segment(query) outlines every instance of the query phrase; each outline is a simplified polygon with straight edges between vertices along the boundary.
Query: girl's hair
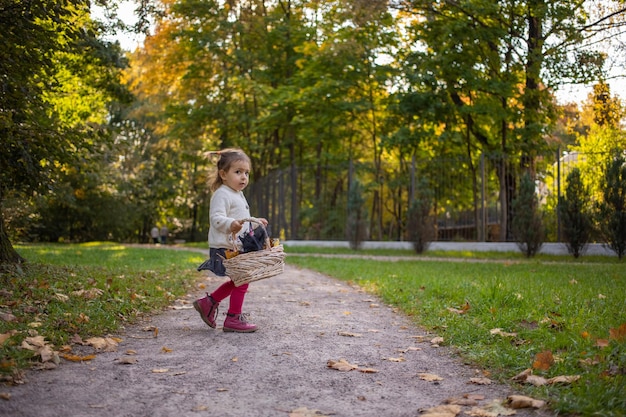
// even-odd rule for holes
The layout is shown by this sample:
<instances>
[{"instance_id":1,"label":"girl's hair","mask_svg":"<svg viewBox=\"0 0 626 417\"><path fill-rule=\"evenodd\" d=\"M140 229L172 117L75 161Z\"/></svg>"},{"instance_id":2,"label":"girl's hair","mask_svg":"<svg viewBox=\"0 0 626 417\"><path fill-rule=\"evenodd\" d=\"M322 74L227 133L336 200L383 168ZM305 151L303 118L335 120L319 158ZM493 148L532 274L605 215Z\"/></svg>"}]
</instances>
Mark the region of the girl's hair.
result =
<instances>
[{"instance_id":1,"label":"girl's hair","mask_svg":"<svg viewBox=\"0 0 626 417\"><path fill-rule=\"evenodd\" d=\"M219 173L222 170L228 172L233 163L240 161L246 162L251 166L251 161L247 154L240 149L236 148L229 148L219 151L213 151L207 152L207 156L212 157L216 156L220 159L217 160L217 168L213 173L209 179L210 189L213 192L219 188L223 183L222 179Z\"/></svg>"}]
</instances>

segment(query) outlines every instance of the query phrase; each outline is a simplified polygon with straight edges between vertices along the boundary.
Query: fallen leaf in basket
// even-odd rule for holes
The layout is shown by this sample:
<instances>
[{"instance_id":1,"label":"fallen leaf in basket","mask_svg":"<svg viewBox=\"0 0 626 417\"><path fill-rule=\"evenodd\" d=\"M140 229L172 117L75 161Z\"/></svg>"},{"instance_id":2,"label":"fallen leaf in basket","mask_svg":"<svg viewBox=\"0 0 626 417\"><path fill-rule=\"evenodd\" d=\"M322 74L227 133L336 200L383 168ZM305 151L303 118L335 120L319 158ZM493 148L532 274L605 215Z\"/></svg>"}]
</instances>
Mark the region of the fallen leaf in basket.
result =
<instances>
[{"instance_id":1,"label":"fallen leaf in basket","mask_svg":"<svg viewBox=\"0 0 626 417\"><path fill-rule=\"evenodd\" d=\"M418 376L421 379L425 381L432 382L439 381L443 380L443 378L435 374L427 373L419 373Z\"/></svg>"},{"instance_id":2,"label":"fallen leaf in basket","mask_svg":"<svg viewBox=\"0 0 626 417\"><path fill-rule=\"evenodd\" d=\"M327 366L327 367L333 369L341 371L350 371L358 368L358 366L356 365L351 364L344 359L339 359L339 361L329 360L328 359Z\"/></svg>"},{"instance_id":3,"label":"fallen leaf in basket","mask_svg":"<svg viewBox=\"0 0 626 417\"><path fill-rule=\"evenodd\" d=\"M512 395L506 398L509 406L514 409L527 408L540 408L545 405L545 401L539 400L534 399L530 397L519 395Z\"/></svg>"}]
</instances>

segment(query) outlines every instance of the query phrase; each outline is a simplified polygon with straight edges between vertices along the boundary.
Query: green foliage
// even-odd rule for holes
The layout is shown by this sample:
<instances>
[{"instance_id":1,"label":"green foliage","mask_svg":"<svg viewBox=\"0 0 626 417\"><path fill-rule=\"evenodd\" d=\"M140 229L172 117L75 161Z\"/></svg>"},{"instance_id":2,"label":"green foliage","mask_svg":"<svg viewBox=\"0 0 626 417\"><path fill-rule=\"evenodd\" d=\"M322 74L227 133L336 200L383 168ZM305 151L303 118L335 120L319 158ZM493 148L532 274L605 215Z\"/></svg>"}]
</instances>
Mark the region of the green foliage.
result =
<instances>
[{"instance_id":1,"label":"green foliage","mask_svg":"<svg viewBox=\"0 0 626 417\"><path fill-rule=\"evenodd\" d=\"M4 201L10 189L12 199L22 193L27 196L36 193L54 192L55 180L64 169L80 165L100 150L108 135L103 125L107 123L107 105L116 100L128 100L128 94L120 84L119 71L124 64L119 46L98 41L98 28L90 19L90 2L48 0L33 2L18 2L2 0L0 4L0 20L2 24L3 40L0 44L0 54L3 58L0 63L0 135L3 145L0 151L0 263L20 262L5 232Z\"/></svg>"},{"instance_id":2,"label":"green foliage","mask_svg":"<svg viewBox=\"0 0 626 417\"><path fill-rule=\"evenodd\" d=\"M626 160L622 151L619 151L613 159L608 164L603 184L603 199L598 205L598 216L601 231L609 247L617 254L620 259L626 254Z\"/></svg>"},{"instance_id":3,"label":"green foliage","mask_svg":"<svg viewBox=\"0 0 626 417\"><path fill-rule=\"evenodd\" d=\"M573 168L567 177L567 183L564 197L559 201L558 210L568 251L576 258L584 254L586 248L592 237L593 228L592 216L589 199L588 201L589 194L581 178L581 171L577 168Z\"/></svg>"},{"instance_id":4,"label":"green foliage","mask_svg":"<svg viewBox=\"0 0 626 417\"><path fill-rule=\"evenodd\" d=\"M544 241L544 229L535 189L535 183L529 173L525 173L520 180L519 191L512 203L513 217L511 228L513 235L517 242L522 252L528 257L532 257L538 253Z\"/></svg>"},{"instance_id":5,"label":"green foliage","mask_svg":"<svg viewBox=\"0 0 626 417\"><path fill-rule=\"evenodd\" d=\"M621 416L626 406L624 370L626 366L626 340L616 330L626 324L626 283L623 279L622 264L615 258L607 259L607 263L582 263L571 258L560 257L557 263L523 259L482 262L447 262L427 259L385 262L380 260L367 260L359 257L335 259L316 256L289 257L288 263L316 270L355 284L381 297L383 301L399 308L418 324L443 337L446 344L452 346L469 362L485 368L500 382L511 384L511 378L524 370L532 367L534 354L548 350L560 359L546 371L534 370L535 374L548 378L561 375L581 375L581 380L571 385L554 385L547 388L528 385L515 385L515 390L525 391L531 397L548 399L553 410L559 414ZM498 328L512 336L493 335L491 331ZM601 340L608 340L609 347L602 347Z\"/></svg>"}]
</instances>

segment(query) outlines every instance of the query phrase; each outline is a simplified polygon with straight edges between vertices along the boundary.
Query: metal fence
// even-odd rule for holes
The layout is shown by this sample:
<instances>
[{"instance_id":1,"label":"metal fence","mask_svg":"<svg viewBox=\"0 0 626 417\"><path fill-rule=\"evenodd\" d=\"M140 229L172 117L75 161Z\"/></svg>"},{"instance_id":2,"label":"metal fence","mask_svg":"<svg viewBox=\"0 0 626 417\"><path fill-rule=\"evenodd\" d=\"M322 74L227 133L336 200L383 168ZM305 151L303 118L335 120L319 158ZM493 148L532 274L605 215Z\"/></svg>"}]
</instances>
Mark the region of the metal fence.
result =
<instances>
[{"instance_id":1,"label":"metal fence","mask_svg":"<svg viewBox=\"0 0 626 417\"><path fill-rule=\"evenodd\" d=\"M510 220L515 214L511 212L511 202L515 195L522 170L519 159L498 155L481 155L474 159L460 157L404 160L378 164L354 162L297 166L275 171L263 178L255 180L246 192L256 212L268 217L274 235L291 240L346 240L349 213L348 190L356 180L362 185L364 206L367 216L367 240L396 241L407 240L407 211L411 200L426 188L432 193L432 220L436 230L436 241L511 241ZM559 241L559 223L556 206L566 176L572 165L582 160L579 154L560 155L556 152L552 158L544 157L534 164L537 191L547 232L546 241Z\"/></svg>"}]
</instances>

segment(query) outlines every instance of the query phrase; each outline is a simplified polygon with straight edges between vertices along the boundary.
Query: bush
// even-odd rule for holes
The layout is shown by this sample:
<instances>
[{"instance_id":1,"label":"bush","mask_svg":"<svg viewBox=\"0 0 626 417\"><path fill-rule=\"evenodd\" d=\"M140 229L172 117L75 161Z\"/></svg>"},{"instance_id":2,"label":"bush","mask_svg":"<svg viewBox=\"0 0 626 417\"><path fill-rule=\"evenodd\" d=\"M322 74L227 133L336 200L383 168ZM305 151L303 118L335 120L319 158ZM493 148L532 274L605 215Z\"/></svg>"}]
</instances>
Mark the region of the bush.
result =
<instances>
[{"instance_id":1,"label":"bush","mask_svg":"<svg viewBox=\"0 0 626 417\"><path fill-rule=\"evenodd\" d=\"M525 256L529 258L537 254L543 244L545 234L541 214L538 208L538 201L535 191L535 184L529 173L525 173L520 180L520 185L519 194L513 199L512 204L513 215L512 219L511 228L513 235L517 242L520 249Z\"/></svg>"},{"instance_id":2,"label":"bush","mask_svg":"<svg viewBox=\"0 0 626 417\"><path fill-rule=\"evenodd\" d=\"M430 243L435 238L435 228L430 213L433 199L431 190L422 183L418 188L415 198L412 200L407 213L407 221L408 239L413 243L413 247L416 253L420 254L426 251Z\"/></svg>"},{"instance_id":3,"label":"bush","mask_svg":"<svg viewBox=\"0 0 626 417\"><path fill-rule=\"evenodd\" d=\"M590 212L588 199L589 193L581 179L581 174L579 168L575 168L567 175L567 183L565 191L565 196L560 198L558 206L558 210L561 220L563 236L569 253L577 258L584 254L591 239L593 231L592 217Z\"/></svg>"},{"instance_id":4,"label":"bush","mask_svg":"<svg viewBox=\"0 0 626 417\"><path fill-rule=\"evenodd\" d=\"M622 259L626 251L626 161L623 155L620 154L609 162L602 186L603 200L598 206L598 218L601 232L608 246Z\"/></svg>"}]
</instances>

